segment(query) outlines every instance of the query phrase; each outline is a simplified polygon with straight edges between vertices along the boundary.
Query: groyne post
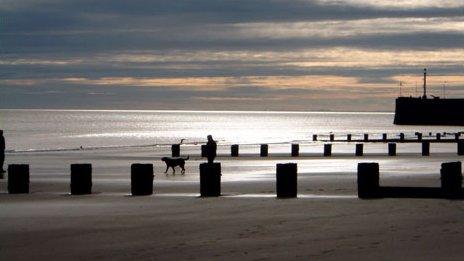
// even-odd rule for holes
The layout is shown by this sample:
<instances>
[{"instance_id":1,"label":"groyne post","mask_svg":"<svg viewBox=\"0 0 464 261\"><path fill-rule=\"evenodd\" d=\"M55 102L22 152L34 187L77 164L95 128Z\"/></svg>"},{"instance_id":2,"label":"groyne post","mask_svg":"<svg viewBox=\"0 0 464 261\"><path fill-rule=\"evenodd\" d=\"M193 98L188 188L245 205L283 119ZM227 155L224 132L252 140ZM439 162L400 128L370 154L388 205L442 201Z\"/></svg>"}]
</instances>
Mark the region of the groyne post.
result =
<instances>
[{"instance_id":1,"label":"groyne post","mask_svg":"<svg viewBox=\"0 0 464 261\"><path fill-rule=\"evenodd\" d=\"M25 164L12 164L8 165L8 193L11 194L16 194L29 193L30 176L29 171L29 165Z\"/></svg>"},{"instance_id":2,"label":"groyne post","mask_svg":"<svg viewBox=\"0 0 464 261\"><path fill-rule=\"evenodd\" d=\"M277 198L293 198L297 197L297 163L287 163L285 164L276 164L276 190Z\"/></svg>"},{"instance_id":3,"label":"groyne post","mask_svg":"<svg viewBox=\"0 0 464 261\"><path fill-rule=\"evenodd\" d=\"M291 155L292 157L296 157L299 156L299 144L291 144Z\"/></svg>"},{"instance_id":4,"label":"groyne post","mask_svg":"<svg viewBox=\"0 0 464 261\"><path fill-rule=\"evenodd\" d=\"M391 156L396 156L396 143L388 143L388 155Z\"/></svg>"},{"instance_id":5,"label":"groyne post","mask_svg":"<svg viewBox=\"0 0 464 261\"><path fill-rule=\"evenodd\" d=\"M441 133L436 133L436 140L441 140Z\"/></svg>"},{"instance_id":6,"label":"groyne post","mask_svg":"<svg viewBox=\"0 0 464 261\"><path fill-rule=\"evenodd\" d=\"M364 135L364 141L368 141L369 140L369 136L366 132Z\"/></svg>"},{"instance_id":7,"label":"groyne post","mask_svg":"<svg viewBox=\"0 0 464 261\"><path fill-rule=\"evenodd\" d=\"M461 133L457 132L459 133L455 133L455 140L459 140L460 138Z\"/></svg>"},{"instance_id":8,"label":"groyne post","mask_svg":"<svg viewBox=\"0 0 464 261\"><path fill-rule=\"evenodd\" d=\"M334 134L330 134L329 139L331 140L329 141L334 141Z\"/></svg>"},{"instance_id":9,"label":"groyne post","mask_svg":"<svg viewBox=\"0 0 464 261\"><path fill-rule=\"evenodd\" d=\"M387 133L383 133L382 136L382 141L386 142L387 140Z\"/></svg>"},{"instance_id":10,"label":"groyne post","mask_svg":"<svg viewBox=\"0 0 464 261\"><path fill-rule=\"evenodd\" d=\"M221 195L221 163L201 163L200 166L200 193L201 197L217 197Z\"/></svg>"},{"instance_id":11,"label":"groyne post","mask_svg":"<svg viewBox=\"0 0 464 261\"><path fill-rule=\"evenodd\" d=\"M376 198L380 197L379 176L379 163L358 163L357 173L357 177L358 197L364 199L372 198Z\"/></svg>"},{"instance_id":12,"label":"groyne post","mask_svg":"<svg viewBox=\"0 0 464 261\"><path fill-rule=\"evenodd\" d=\"M429 156L430 154L430 142L428 141L423 141L422 144L422 156Z\"/></svg>"},{"instance_id":13,"label":"groyne post","mask_svg":"<svg viewBox=\"0 0 464 261\"><path fill-rule=\"evenodd\" d=\"M203 144L202 146L201 144L201 157L207 157L208 152L207 149L207 145Z\"/></svg>"},{"instance_id":14,"label":"groyne post","mask_svg":"<svg viewBox=\"0 0 464 261\"><path fill-rule=\"evenodd\" d=\"M461 140L457 142L457 154L461 156L462 155L464 155L464 140Z\"/></svg>"},{"instance_id":15,"label":"groyne post","mask_svg":"<svg viewBox=\"0 0 464 261\"><path fill-rule=\"evenodd\" d=\"M355 151L355 156L363 156L363 144L356 144Z\"/></svg>"},{"instance_id":16,"label":"groyne post","mask_svg":"<svg viewBox=\"0 0 464 261\"><path fill-rule=\"evenodd\" d=\"M461 162L448 162L446 163L442 163L440 172L441 178L441 188L444 198L459 198L462 194L462 173Z\"/></svg>"},{"instance_id":17,"label":"groyne post","mask_svg":"<svg viewBox=\"0 0 464 261\"><path fill-rule=\"evenodd\" d=\"M332 154L332 144L324 144L324 150L323 155L327 157L327 156L331 156Z\"/></svg>"},{"instance_id":18,"label":"groyne post","mask_svg":"<svg viewBox=\"0 0 464 261\"><path fill-rule=\"evenodd\" d=\"M260 149L260 156L263 157L267 157L268 155L268 144L261 144Z\"/></svg>"},{"instance_id":19,"label":"groyne post","mask_svg":"<svg viewBox=\"0 0 464 261\"><path fill-rule=\"evenodd\" d=\"M313 141L317 141L318 137L318 135L314 134L313 133L312 139Z\"/></svg>"},{"instance_id":20,"label":"groyne post","mask_svg":"<svg viewBox=\"0 0 464 261\"><path fill-rule=\"evenodd\" d=\"M172 157L180 157L180 144L173 144L171 147Z\"/></svg>"},{"instance_id":21,"label":"groyne post","mask_svg":"<svg viewBox=\"0 0 464 261\"><path fill-rule=\"evenodd\" d=\"M423 137L422 133L417 132L416 134L417 138L418 141L422 141L422 135Z\"/></svg>"},{"instance_id":22,"label":"groyne post","mask_svg":"<svg viewBox=\"0 0 464 261\"><path fill-rule=\"evenodd\" d=\"M91 194L92 192L92 165L87 163L88 164L71 164L70 168L71 170L71 178L70 187L71 193L72 195L76 195Z\"/></svg>"},{"instance_id":23,"label":"groyne post","mask_svg":"<svg viewBox=\"0 0 464 261\"><path fill-rule=\"evenodd\" d=\"M153 195L153 183L154 177L153 164L147 164L135 163L131 165L131 194L134 196Z\"/></svg>"},{"instance_id":24,"label":"groyne post","mask_svg":"<svg viewBox=\"0 0 464 261\"><path fill-rule=\"evenodd\" d=\"M351 141L352 139L352 134L347 134L347 141Z\"/></svg>"},{"instance_id":25,"label":"groyne post","mask_svg":"<svg viewBox=\"0 0 464 261\"><path fill-rule=\"evenodd\" d=\"M235 145L231 145L231 156L234 157L238 157L239 155L239 145L237 144L233 144Z\"/></svg>"},{"instance_id":26,"label":"groyne post","mask_svg":"<svg viewBox=\"0 0 464 261\"><path fill-rule=\"evenodd\" d=\"M403 142L405 138L405 134L404 133L400 133L399 137L400 135L400 141Z\"/></svg>"}]
</instances>

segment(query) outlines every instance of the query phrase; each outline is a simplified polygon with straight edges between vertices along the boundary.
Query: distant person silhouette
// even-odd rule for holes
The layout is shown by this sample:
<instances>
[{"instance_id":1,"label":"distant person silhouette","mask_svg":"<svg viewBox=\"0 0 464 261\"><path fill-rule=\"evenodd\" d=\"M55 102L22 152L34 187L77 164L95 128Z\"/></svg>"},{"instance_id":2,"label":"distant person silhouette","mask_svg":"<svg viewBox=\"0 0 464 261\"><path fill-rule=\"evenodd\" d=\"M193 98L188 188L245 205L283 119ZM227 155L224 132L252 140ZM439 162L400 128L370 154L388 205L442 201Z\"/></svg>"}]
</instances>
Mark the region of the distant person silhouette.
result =
<instances>
[{"instance_id":1,"label":"distant person silhouette","mask_svg":"<svg viewBox=\"0 0 464 261\"><path fill-rule=\"evenodd\" d=\"M211 135L208 135L207 138L208 140L206 146L206 156L209 164L211 164L213 163L216 156L216 154L217 146L216 141L214 141Z\"/></svg>"},{"instance_id":2,"label":"distant person silhouette","mask_svg":"<svg viewBox=\"0 0 464 261\"><path fill-rule=\"evenodd\" d=\"M5 139L3 135L3 130L0 130L0 168L1 168L0 172L3 173L6 171L3 168L5 156Z\"/></svg>"}]
</instances>

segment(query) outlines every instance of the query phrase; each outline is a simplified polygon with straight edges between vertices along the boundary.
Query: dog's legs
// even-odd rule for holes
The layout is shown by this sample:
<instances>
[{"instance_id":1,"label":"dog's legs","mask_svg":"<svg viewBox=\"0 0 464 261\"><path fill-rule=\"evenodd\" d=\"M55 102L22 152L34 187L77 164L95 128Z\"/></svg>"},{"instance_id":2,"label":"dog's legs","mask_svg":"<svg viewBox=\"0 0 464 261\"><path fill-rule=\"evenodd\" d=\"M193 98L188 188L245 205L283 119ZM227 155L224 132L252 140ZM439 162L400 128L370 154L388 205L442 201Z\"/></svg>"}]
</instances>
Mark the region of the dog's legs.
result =
<instances>
[{"instance_id":1,"label":"dog's legs","mask_svg":"<svg viewBox=\"0 0 464 261\"><path fill-rule=\"evenodd\" d=\"M185 173L185 169L184 165L179 166L181 167L181 174L184 175Z\"/></svg>"},{"instance_id":2,"label":"dog's legs","mask_svg":"<svg viewBox=\"0 0 464 261\"><path fill-rule=\"evenodd\" d=\"M167 166L165 172L163 172L167 175L168 175L167 170L168 172L169 166Z\"/></svg>"},{"instance_id":3,"label":"dog's legs","mask_svg":"<svg viewBox=\"0 0 464 261\"><path fill-rule=\"evenodd\" d=\"M175 167L173 166L171 167L173 171L173 175L175 175Z\"/></svg>"}]
</instances>

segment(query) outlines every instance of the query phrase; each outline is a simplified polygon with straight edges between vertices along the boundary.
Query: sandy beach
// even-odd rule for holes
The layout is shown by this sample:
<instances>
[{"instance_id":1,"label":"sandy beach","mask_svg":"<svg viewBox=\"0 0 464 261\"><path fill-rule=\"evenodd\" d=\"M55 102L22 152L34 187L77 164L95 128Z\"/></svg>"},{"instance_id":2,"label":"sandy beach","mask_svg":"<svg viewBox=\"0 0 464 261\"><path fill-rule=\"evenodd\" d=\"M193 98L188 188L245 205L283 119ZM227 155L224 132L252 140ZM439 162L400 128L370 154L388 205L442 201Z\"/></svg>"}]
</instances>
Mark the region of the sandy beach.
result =
<instances>
[{"instance_id":1,"label":"sandy beach","mask_svg":"<svg viewBox=\"0 0 464 261\"><path fill-rule=\"evenodd\" d=\"M122 260L137 259L168 260L306 260L310 259L325 260L364 260L381 259L460 260L464 251L461 246L464 236L460 233L464 228L464 202L439 199L391 199L361 200L357 198L356 179L357 162L380 162L381 185L410 186L440 186L439 171L441 163L463 159L452 152L453 147L446 147L429 157L420 157L413 146L393 159L377 151L363 157L355 157L346 152L325 159L312 150L300 158L292 158L277 149L269 158L258 158L252 147L244 156L237 158L226 157L226 147L222 148L222 155L218 159L222 164L222 198L199 198L199 182L198 165L203 161L198 155L196 146L183 151L192 156L186 167L186 175L165 175L160 157L169 153L169 148L139 148L90 150L59 152L11 153L7 155L7 163L28 163L31 167L31 193L26 195L7 195L6 178L0 181L0 211L0 260L12 260L49 259L53 260L74 259L103 259ZM275 163L298 162L298 199L275 199ZM136 162L154 163L155 169L154 195L145 197L130 197L130 164ZM93 195L69 196L69 163L88 162L93 164Z\"/></svg>"}]
</instances>

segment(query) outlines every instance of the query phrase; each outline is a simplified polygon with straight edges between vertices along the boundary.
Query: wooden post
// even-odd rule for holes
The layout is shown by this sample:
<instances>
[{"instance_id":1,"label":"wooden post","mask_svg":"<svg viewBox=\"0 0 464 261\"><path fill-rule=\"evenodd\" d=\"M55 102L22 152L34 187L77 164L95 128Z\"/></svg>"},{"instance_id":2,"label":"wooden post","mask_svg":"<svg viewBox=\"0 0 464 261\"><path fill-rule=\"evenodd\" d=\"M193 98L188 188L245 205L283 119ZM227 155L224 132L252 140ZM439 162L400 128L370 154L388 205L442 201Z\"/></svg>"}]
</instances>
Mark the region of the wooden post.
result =
<instances>
[{"instance_id":1,"label":"wooden post","mask_svg":"<svg viewBox=\"0 0 464 261\"><path fill-rule=\"evenodd\" d=\"M461 162L449 162L447 163L442 163L440 172L441 176L441 187L444 198L459 198L462 194L462 175Z\"/></svg>"},{"instance_id":2,"label":"wooden post","mask_svg":"<svg viewBox=\"0 0 464 261\"><path fill-rule=\"evenodd\" d=\"M201 197L217 197L221 195L221 163L201 163L200 166L200 193Z\"/></svg>"},{"instance_id":3,"label":"wooden post","mask_svg":"<svg viewBox=\"0 0 464 261\"><path fill-rule=\"evenodd\" d=\"M334 134L330 134L330 141L334 141Z\"/></svg>"},{"instance_id":4,"label":"wooden post","mask_svg":"<svg viewBox=\"0 0 464 261\"><path fill-rule=\"evenodd\" d=\"M422 141L422 135L423 137L422 133L416 133L417 137L418 142L419 141Z\"/></svg>"},{"instance_id":5,"label":"wooden post","mask_svg":"<svg viewBox=\"0 0 464 261\"><path fill-rule=\"evenodd\" d=\"M201 157L207 157L207 152L208 154L207 150L207 147L204 143L202 146L201 144Z\"/></svg>"},{"instance_id":6,"label":"wooden post","mask_svg":"<svg viewBox=\"0 0 464 261\"><path fill-rule=\"evenodd\" d=\"M441 140L441 133L436 133L436 140Z\"/></svg>"},{"instance_id":7,"label":"wooden post","mask_svg":"<svg viewBox=\"0 0 464 261\"><path fill-rule=\"evenodd\" d=\"M326 156L331 156L332 154L332 144L324 144L324 151L323 155Z\"/></svg>"},{"instance_id":8,"label":"wooden post","mask_svg":"<svg viewBox=\"0 0 464 261\"><path fill-rule=\"evenodd\" d=\"M364 141L368 141L369 140L369 136L366 132L364 135Z\"/></svg>"},{"instance_id":9,"label":"wooden post","mask_svg":"<svg viewBox=\"0 0 464 261\"><path fill-rule=\"evenodd\" d=\"M29 176L30 178L29 169L29 165L25 164L10 164L12 165L8 165L8 190L9 194L16 194L29 193L29 182L30 184Z\"/></svg>"},{"instance_id":10,"label":"wooden post","mask_svg":"<svg viewBox=\"0 0 464 261\"><path fill-rule=\"evenodd\" d=\"M379 174L379 163L358 163L357 176L358 197L364 199L372 198L376 198L380 197Z\"/></svg>"},{"instance_id":11,"label":"wooden post","mask_svg":"<svg viewBox=\"0 0 464 261\"><path fill-rule=\"evenodd\" d=\"M296 157L299 156L299 144L292 144L291 147L291 155L292 157Z\"/></svg>"},{"instance_id":12,"label":"wooden post","mask_svg":"<svg viewBox=\"0 0 464 261\"><path fill-rule=\"evenodd\" d=\"M396 156L396 143L388 143L388 155L391 156Z\"/></svg>"},{"instance_id":13,"label":"wooden post","mask_svg":"<svg viewBox=\"0 0 464 261\"><path fill-rule=\"evenodd\" d=\"M400 133L400 141L404 141L405 137L404 133Z\"/></svg>"},{"instance_id":14,"label":"wooden post","mask_svg":"<svg viewBox=\"0 0 464 261\"><path fill-rule=\"evenodd\" d=\"M352 134L347 134L347 141L351 141L352 139Z\"/></svg>"},{"instance_id":15,"label":"wooden post","mask_svg":"<svg viewBox=\"0 0 464 261\"><path fill-rule=\"evenodd\" d=\"M90 164L71 164L71 180L70 187L71 193L72 195L76 195L91 194L92 192L92 165Z\"/></svg>"},{"instance_id":16,"label":"wooden post","mask_svg":"<svg viewBox=\"0 0 464 261\"><path fill-rule=\"evenodd\" d=\"M382 139L385 143L387 140L387 133L383 133L382 135Z\"/></svg>"},{"instance_id":17,"label":"wooden post","mask_svg":"<svg viewBox=\"0 0 464 261\"><path fill-rule=\"evenodd\" d=\"M423 141L422 144L422 156L429 156L430 154L430 142L428 141Z\"/></svg>"},{"instance_id":18,"label":"wooden post","mask_svg":"<svg viewBox=\"0 0 464 261\"><path fill-rule=\"evenodd\" d=\"M297 163L288 163L286 164L276 164L276 193L278 198L293 198L297 197Z\"/></svg>"},{"instance_id":19,"label":"wooden post","mask_svg":"<svg viewBox=\"0 0 464 261\"><path fill-rule=\"evenodd\" d=\"M231 156L234 157L238 157L239 155L239 145L237 144L233 144L235 145L231 145Z\"/></svg>"},{"instance_id":20,"label":"wooden post","mask_svg":"<svg viewBox=\"0 0 464 261\"><path fill-rule=\"evenodd\" d=\"M461 156L464 155L464 140L461 140L457 142L457 154Z\"/></svg>"},{"instance_id":21,"label":"wooden post","mask_svg":"<svg viewBox=\"0 0 464 261\"><path fill-rule=\"evenodd\" d=\"M131 165L131 194L134 196L153 195L153 178L154 180L153 164L144 164L136 163Z\"/></svg>"},{"instance_id":22,"label":"wooden post","mask_svg":"<svg viewBox=\"0 0 464 261\"><path fill-rule=\"evenodd\" d=\"M317 141L317 135L315 134L313 134L312 139L313 141Z\"/></svg>"},{"instance_id":23,"label":"wooden post","mask_svg":"<svg viewBox=\"0 0 464 261\"><path fill-rule=\"evenodd\" d=\"M172 156L173 157L180 157L180 144L174 144L171 146Z\"/></svg>"},{"instance_id":24,"label":"wooden post","mask_svg":"<svg viewBox=\"0 0 464 261\"><path fill-rule=\"evenodd\" d=\"M260 156L263 157L267 157L268 155L268 145L266 144L261 144L260 149Z\"/></svg>"},{"instance_id":25,"label":"wooden post","mask_svg":"<svg viewBox=\"0 0 464 261\"><path fill-rule=\"evenodd\" d=\"M363 144L356 144L355 152L355 156L363 156Z\"/></svg>"},{"instance_id":26,"label":"wooden post","mask_svg":"<svg viewBox=\"0 0 464 261\"><path fill-rule=\"evenodd\" d=\"M459 140L461 134L462 133L459 132L455 133L455 140Z\"/></svg>"}]
</instances>

